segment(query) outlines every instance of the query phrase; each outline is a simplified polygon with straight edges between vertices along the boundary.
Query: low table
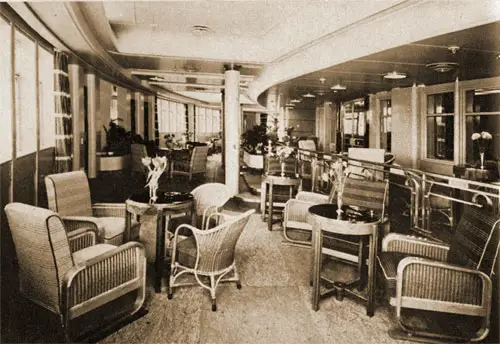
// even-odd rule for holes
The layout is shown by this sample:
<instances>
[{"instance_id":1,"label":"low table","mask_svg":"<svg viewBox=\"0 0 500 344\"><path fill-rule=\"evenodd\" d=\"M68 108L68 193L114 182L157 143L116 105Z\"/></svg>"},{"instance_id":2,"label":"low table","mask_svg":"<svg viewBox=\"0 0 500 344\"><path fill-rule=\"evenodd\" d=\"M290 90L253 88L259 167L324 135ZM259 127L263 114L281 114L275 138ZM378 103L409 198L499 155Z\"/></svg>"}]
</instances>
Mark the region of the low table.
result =
<instances>
[{"instance_id":1,"label":"low table","mask_svg":"<svg viewBox=\"0 0 500 344\"><path fill-rule=\"evenodd\" d=\"M194 202L193 195L188 193L170 192L160 192L157 201L153 204L149 204L149 193L144 193L132 195L126 202L126 226L128 234L131 223L131 218L132 214L139 215L152 211L158 214L156 229L155 275L154 282L155 292L158 293L161 291L161 281L163 274L165 254L165 245L166 229L172 216L185 213L191 216L191 224L196 225L196 213L194 207Z\"/></svg>"},{"instance_id":2,"label":"low table","mask_svg":"<svg viewBox=\"0 0 500 344\"><path fill-rule=\"evenodd\" d=\"M380 221L378 217L372 213L353 210L346 206L342 207L342 213L337 212L338 208L336 204L321 204L310 207L307 222L312 225L313 259L313 284L312 307L316 312L319 308L319 304L320 298L334 292L337 294L337 299L341 300L345 292L349 294L357 297L367 302L367 316L374 316L375 296L375 287L376 259L378 240L378 225ZM323 232L344 235L369 236L368 275L368 283L366 296L350 288L354 285L348 285L341 282L334 282L332 288L322 294L320 292L323 245Z\"/></svg>"}]
</instances>

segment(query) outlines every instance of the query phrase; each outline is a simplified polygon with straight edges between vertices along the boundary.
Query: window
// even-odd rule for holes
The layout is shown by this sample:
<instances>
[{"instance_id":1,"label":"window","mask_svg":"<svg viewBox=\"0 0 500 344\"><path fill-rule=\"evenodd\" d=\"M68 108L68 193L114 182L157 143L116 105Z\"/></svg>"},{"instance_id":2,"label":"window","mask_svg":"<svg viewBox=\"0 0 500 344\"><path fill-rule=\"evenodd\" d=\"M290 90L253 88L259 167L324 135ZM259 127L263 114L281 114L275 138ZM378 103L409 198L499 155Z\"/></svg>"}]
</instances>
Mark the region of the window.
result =
<instances>
[{"instance_id":1,"label":"window","mask_svg":"<svg viewBox=\"0 0 500 344\"><path fill-rule=\"evenodd\" d=\"M382 148L389 152L391 151L391 145L392 125L392 121L391 100L389 99L380 100L380 104L381 136L381 148Z\"/></svg>"},{"instance_id":2,"label":"window","mask_svg":"<svg viewBox=\"0 0 500 344\"><path fill-rule=\"evenodd\" d=\"M0 164L12 159L12 91L11 48L11 25L7 21L0 17L0 37L3 44L4 48L0 54L0 89L2 90L0 93L0 117L2 120L2 124L0 127L0 151Z\"/></svg>"},{"instance_id":3,"label":"window","mask_svg":"<svg viewBox=\"0 0 500 344\"><path fill-rule=\"evenodd\" d=\"M14 72L15 87L14 92L16 100L16 154L20 157L35 152L37 148L36 121L36 117L37 109L36 104L37 100L36 93L36 57L35 52L36 46L34 41L29 38L23 33L16 29L14 36L15 43L14 50L14 59L15 63Z\"/></svg>"},{"instance_id":4,"label":"window","mask_svg":"<svg viewBox=\"0 0 500 344\"><path fill-rule=\"evenodd\" d=\"M490 88L481 88L465 91L465 118L466 136L465 140L466 144L466 163L475 164L479 159L479 148L471 139L472 134L476 132L480 133L484 131L489 132L492 136L492 140L489 141L485 152L485 160L496 160L500 158L500 87L494 87Z\"/></svg>"},{"instance_id":5,"label":"window","mask_svg":"<svg viewBox=\"0 0 500 344\"><path fill-rule=\"evenodd\" d=\"M454 92L446 92L444 93L431 94L427 96L426 116L427 126L427 158L453 161L454 157Z\"/></svg>"},{"instance_id":6,"label":"window","mask_svg":"<svg viewBox=\"0 0 500 344\"><path fill-rule=\"evenodd\" d=\"M54 60L53 53L43 48L39 47L39 86L40 122L40 149L44 149L55 146L55 128L54 105L54 97L53 93L54 87L54 72L53 74Z\"/></svg>"},{"instance_id":7,"label":"window","mask_svg":"<svg viewBox=\"0 0 500 344\"><path fill-rule=\"evenodd\" d=\"M206 133L210 134L219 133L221 126L221 120L220 111L216 109L197 107L196 110L196 133Z\"/></svg>"},{"instance_id":8,"label":"window","mask_svg":"<svg viewBox=\"0 0 500 344\"><path fill-rule=\"evenodd\" d=\"M118 118L118 91L117 86L113 85L111 91L110 112L110 119L111 121L119 119Z\"/></svg>"},{"instance_id":9,"label":"window","mask_svg":"<svg viewBox=\"0 0 500 344\"><path fill-rule=\"evenodd\" d=\"M157 98L158 113L159 127L159 131L163 133L182 133L186 132L187 128L186 113L186 105L181 103L174 102Z\"/></svg>"}]
</instances>

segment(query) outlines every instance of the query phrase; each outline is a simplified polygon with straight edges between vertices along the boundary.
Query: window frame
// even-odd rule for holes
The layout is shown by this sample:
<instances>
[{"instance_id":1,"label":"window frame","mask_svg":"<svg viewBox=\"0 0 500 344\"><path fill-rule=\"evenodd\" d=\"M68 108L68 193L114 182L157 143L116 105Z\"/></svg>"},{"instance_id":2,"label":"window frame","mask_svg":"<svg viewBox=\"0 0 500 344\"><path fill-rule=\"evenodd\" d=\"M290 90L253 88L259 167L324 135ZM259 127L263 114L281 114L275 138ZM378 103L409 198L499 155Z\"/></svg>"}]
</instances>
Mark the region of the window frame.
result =
<instances>
[{"instance_id":1,"label":"window frame","mask_svg":"<svg viewBox=\"0 0 500 344\"><path fill-rule=\"evenodd\" d=\"M420 106L421 104L421 155L420 157L422 162L427 162L452 166L456 163L460 153L455 144L459 136L459 124L457 127L457 119L459 118L459 114L457 111L457 103L459 95L456 90L455 83L447 83L443 84L428 86L423 89ZM427 144L427 119L430 117L439 117L449 116L453 116L454 120L453 122L454 136L453 142L454 150L452 160L439 159L428 157ZM430 114L427 113L427 102L428 96L438 94L453 92L454 104L454 113Z\"/></svg>"}]
</instances>

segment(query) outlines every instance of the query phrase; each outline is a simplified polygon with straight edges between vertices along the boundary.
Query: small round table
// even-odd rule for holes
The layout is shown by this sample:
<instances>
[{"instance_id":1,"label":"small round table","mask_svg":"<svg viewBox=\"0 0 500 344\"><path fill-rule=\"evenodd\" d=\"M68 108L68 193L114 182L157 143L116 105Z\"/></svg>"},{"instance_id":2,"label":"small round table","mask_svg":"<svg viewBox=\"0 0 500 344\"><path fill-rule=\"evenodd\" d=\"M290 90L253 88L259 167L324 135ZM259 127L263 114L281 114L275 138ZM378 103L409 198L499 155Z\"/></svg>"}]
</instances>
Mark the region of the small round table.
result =
<instances>
[{"instance_id":1,"label":"small round table","mask_svg":"<svg viewBox=\"0 0 500 344\"><path fill-rule=\"evenodd\" d=\"M163 265L165 257L165 245L166 229L172 216L185 213L191 216L191 224L195 226L196 220L196 213L194 209L194 202L193 195L189 193L169 192L161 192L155 204L149 204L149 194L145 193L132 195L126 202L126 233L129 233L129 229L131 224L131 218L132 214L139 215L146 213L148 211L153 211L158 214L156 228L155 274L154 285L156 294L161 291L161 281L163 274Z\"/></svg>"},{"instance_id":2,"label":"small round table","mask_svg":"<svg viewBox=\"0 0 500 344\"><path fill-rule=\"evenodd\" d=\"M289 198L293 198L293 190L300 185L300 179L294 177L288 176L268 175L262 182L261 187L261 214L263 221L265 218L266 195L269 194L268 201L268 229L272 231L272 222L274 207L274 185L289 186Z\"/></svg>"},{"instance_id":3,"label":"small round table","mask_svg":"<svg viewBox=\"0 0 500 344\"><path fill-rule=\"evenodd\" d=\"M320 297L333 292L337 292L337 298L342 299L344 291L345 292L367 301L367 316L374 316L376 259L378 240L378 225L380 221L378 217L372 213L368 212L354 210L346 206L342 207L343 213L337 213L338 208L336 204L322 204L309 207L308 222L312 226L313 258L313 284L312 307L316 312L319 308L319 303ZM329 290L321 295L320 291L321 277L321 271L323 247L323 232L345 235L365 236L369 236L368 276L367 297L348 288L349 286L339 282L333 282L334 288Z\"/></svg>"}]
</instances>

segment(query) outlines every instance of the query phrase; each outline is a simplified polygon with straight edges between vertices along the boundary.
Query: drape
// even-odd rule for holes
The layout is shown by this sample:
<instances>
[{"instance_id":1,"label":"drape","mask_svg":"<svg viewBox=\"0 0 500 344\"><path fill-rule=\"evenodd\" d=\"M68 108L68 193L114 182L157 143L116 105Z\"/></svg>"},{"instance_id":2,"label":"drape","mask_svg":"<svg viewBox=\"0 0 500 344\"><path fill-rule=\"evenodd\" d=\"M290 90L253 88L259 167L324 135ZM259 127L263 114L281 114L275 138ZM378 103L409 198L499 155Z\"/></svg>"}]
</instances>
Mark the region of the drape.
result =
<instances>
[{"instance_id":1,"label":"drape","mask_svg":"<svg viewBox=\"0 0 500 344\"><path fill-rule=\"evenodd\" d=\"M72 161L73 157L72 150L73 141L72 126L71 99L70 94L68 72L68 55L62 51L56 50L54 56L54 98L55 104L54 108L55 124L55 172L58 173L72 171Z\"/></svg>"},{"instance_id":2,"label":"drape","mask_svg":"<svg viewBox=\"0 0 500 344\"><path fill-rule=\"evenodd\" d=\"M159 147L160 143L159 132L159 128L158 109L158 98L159 97L155 96L154 105L154 140L157 147Z\"/></svg>"}]
</instances>

